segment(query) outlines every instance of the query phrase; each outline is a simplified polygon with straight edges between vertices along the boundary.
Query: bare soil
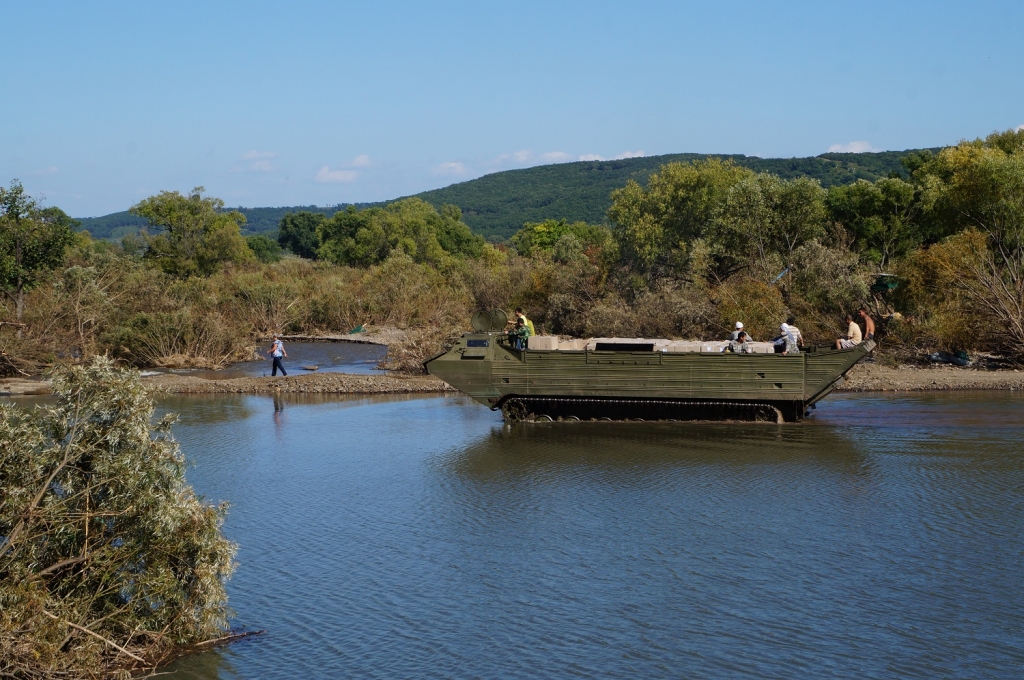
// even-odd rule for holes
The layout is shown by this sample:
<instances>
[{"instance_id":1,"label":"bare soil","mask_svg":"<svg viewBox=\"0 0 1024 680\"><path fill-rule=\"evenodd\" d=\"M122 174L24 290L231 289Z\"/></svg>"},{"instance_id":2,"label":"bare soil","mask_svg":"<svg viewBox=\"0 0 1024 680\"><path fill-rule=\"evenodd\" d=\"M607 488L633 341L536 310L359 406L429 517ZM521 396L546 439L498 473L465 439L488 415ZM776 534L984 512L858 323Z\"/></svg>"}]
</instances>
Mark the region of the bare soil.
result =
<instances>
[{"instance_id":1,"label":"bare soil","mask_svg":"<svg viewBox=\"0 0 1024 680\"><path fill-rule=\"evenodd\" d=\"M1014 391L1024 389L1024 371L1005 369L996 370L980 368L958 367L946 364L936 364L923 366L909 365L890 367L871 362L858 364L848 373L846 381L837 391L865 392L870 391L893 392L914 391L977 390L1007 390Z\"/></svg>"}]
</instances>

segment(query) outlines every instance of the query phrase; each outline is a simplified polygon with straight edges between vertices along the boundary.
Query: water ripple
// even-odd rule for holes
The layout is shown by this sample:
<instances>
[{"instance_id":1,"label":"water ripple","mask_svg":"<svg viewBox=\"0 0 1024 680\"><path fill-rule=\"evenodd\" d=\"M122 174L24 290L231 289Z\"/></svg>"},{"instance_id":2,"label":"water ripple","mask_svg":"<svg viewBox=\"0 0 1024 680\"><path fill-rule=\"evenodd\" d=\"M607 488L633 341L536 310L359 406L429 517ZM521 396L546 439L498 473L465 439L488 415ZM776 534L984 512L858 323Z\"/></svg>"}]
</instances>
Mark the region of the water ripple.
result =
<instances>
[{"instance_id":1,"label":"water ripple","mask_svg":"<svg viewBox=\"0 0 1024 680\"><path fill-rule=\"evenodd\" d=\"M194 466L188 476L206 497L234 503L224 530L240 544L238 573L229 587L237 624L270 631L264 638L177 662L172 678L414 677L418 678L675 677L1020 677L1024 662L1024 561L1024 411L1021 400L1003 395L867 396L831 397L808 424L792 427L725 424L604 424L504 426L495 414L459 398L292 401L253 397L170 400L163 406L183 414L177 435Z\"/></svg>"}]
</instances>

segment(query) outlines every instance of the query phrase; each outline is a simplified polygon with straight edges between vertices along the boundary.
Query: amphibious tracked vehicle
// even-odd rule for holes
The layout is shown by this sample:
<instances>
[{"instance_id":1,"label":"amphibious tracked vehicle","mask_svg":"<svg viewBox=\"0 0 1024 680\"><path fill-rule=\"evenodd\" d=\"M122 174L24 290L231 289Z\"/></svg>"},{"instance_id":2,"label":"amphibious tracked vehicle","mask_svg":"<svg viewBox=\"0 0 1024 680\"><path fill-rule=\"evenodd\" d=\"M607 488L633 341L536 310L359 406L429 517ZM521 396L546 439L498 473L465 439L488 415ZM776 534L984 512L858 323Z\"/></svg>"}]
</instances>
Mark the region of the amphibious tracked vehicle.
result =
<instances>
[{"instance_id":1,"label":"amphibious tracked vehicle","mask_svg":"<svg viewBox=\"0 0 1024 680\"><path fill-rule=\"evenodd\" d=\"M816 403L842 384L846 373L876 346L870 339L852 348L839 350L825 346L804 347L799 354L776 354L770 343L753 343L754 354L726 352L727 343L657 340L638 338L600 338L566 341L551 337L530 337L528 346L518 350L503 331L507 318L501 310L477 313L473 318L474 333L465 333L451 349L425 362L425 370L493 410L501 409L507 419L542 420L740 420L791 422L800 421Z\"/></svg>"}]
</instances>

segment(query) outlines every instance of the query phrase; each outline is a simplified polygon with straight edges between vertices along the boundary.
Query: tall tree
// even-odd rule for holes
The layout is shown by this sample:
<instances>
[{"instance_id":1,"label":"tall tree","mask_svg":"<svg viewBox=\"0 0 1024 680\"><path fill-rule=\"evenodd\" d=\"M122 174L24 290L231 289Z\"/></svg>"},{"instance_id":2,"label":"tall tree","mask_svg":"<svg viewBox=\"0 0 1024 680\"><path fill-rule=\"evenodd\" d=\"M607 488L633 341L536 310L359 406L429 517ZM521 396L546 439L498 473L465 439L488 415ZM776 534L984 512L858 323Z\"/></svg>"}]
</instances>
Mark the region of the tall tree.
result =
<instances>
[{"instance_id":1,"label":"tall tree","mask_svg":"<svg viewBox=\"0 0 1024 680\"><path fill-rule=\"evenodd\" d=\"M710 160L690 163L673 163L663 166L649 180L646 188L631 180L625 187L612 193L613 204L608 213L610 220L614 223L623 261L629 268L654 275L686 276L689 264L689 254L695 240L704 239L720 214L724 199L731 188L753 173L728 161Z\"/></svg>"},{"instance_id":2,"label":"tall tree","mask_svg":"<svg viewBox=\"0 0 1024 680\"><path fill-rule=\"evenodd\" d=\"M381 207L374 207L359 211L352 206L320 224L317 231L321 245L318 253L321 258L337 264L359 265L368 266L382 262L395 250L407 253L415 262L439 264L447 257L460 255L478 257L483 251L484 241L482 237L473 234L461 218L461 212L457 207L444 205L439 213L431 204L416 198L409 198Z\"/></svg>"},{"instance_id":3,"label":"tall tree","mask_svg":"<svg viewBox=\"0 0 1024 680\"><path fill-rule=\"evenodd\" d=\"M297 213L288 213L279 221L279 229L278 242L283 248L287 248L294 254L307 259L316 259L319 242L317 234L317 227L326 220L325 214L301 211Z\"/></svg>"},{"instance_id":4,"label":"tall tree","mask_svg":"<svg viewBox=\"0 0 1024 680\"><path fill-rule=\"evenodd\" d=\"M142 201L131 208L130 213L146 218L153 226L163 229L163 233L147 237L147 250L145 257L154 262L167 273L183 278L193 275L209 276L225 262L251 262L256 258L240 234L240 228L246 221L245 215L237 211L222 212L224 204L222 200L203 195L204 187L196 187L187 196L177 192L164 191Z\"/></svg>"},{"instance_id":5,"label":"tall tree","mask_svg":"<svg viewBox=\"0 0 1024 680\"><path fill-rule=\"evenodd\" d=\"M861 180L851 185L830 188L827 203L832 218L846 227L855 239L857 249L862 256L877 263L882 271L894 258L903 256L923 240L923 235L916 222L920 205L913 185L899 178L884 178L873 183Z\"/></svg>"},{"instance_id":6,"label":"tall tree","mask_svg":"<svg viewBox=\"0 0 1024 680\"><path fill-rule=\"evenodd\" d=\"M47 272L60 266L65 261L65 249L74 239L72 229L77 223L58 208L41 209L35 201L25 193L19 181L13 180L9 189L0 188L0 283L5 293L15 302L15 315L18 322L22 320L24 308L24 293L39 284Z\"/></svg>"}]
</instances>

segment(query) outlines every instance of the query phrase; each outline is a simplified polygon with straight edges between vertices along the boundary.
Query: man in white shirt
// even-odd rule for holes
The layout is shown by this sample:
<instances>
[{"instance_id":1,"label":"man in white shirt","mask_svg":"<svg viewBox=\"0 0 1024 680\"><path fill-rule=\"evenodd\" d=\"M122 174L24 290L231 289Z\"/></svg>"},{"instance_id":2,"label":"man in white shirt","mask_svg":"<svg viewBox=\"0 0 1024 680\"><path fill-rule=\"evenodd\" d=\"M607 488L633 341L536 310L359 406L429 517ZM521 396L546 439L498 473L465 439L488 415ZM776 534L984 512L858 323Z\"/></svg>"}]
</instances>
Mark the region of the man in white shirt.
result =
<instances>
[{"instance_id":1,"label":"man in white shirt","mask_svg":"<svg viewBox=\"0 0 1024 680\"><path fill-rule=\"evenodd\" d=\"M854 347L862 342L862 333L860 328L854 321L851 315L847 314L845 318L848 325L848 329L846 337L837 339L835 345L835 349L846 349Z\"/></svg>"},{"instance_id":2,"label":"man in white shirt","mask_svg":"<svg viewBox=\"0 0 1024 680\"><path fill-rule=\"evenodd\" d=\"M277 371L279 368L283 376L288 376L281 361L282 357L287 357L287 353L284 349L283 343L278 336L275 336L272 346L268 353L273 359L272 377L276 377Z\"/></svg>"}]
</instances>

